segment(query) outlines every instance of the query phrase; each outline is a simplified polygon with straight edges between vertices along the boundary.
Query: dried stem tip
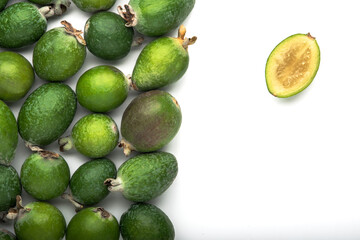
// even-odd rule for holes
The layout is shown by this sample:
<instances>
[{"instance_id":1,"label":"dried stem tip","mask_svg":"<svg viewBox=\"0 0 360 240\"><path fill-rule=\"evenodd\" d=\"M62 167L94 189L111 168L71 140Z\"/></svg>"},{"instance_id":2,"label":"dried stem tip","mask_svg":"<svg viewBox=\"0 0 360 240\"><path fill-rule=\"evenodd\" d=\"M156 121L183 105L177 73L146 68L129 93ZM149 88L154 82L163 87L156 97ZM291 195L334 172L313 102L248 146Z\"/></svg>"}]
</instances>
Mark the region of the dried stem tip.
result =
<instances>
[{"instance_id":1,"label":"dried stem tip","mask_svg":"<svg viewBox=\"0 0 360 240\"><path fill-rule=\"evenodd\" d=\"M196 42L197 38L198 37L194 36L191 38L185 38L186 30L185 26L183 25L182 24L179 28L178 32L178 36L177 38L180 42L184 48L185 49L187 50L189 45L193 45Z\"/></svg>"},{"instance_id":2,"label":"dried stem tip","mask_svg":"<svg viewBox=\"0 0 360 240\"><path fill-rule=\"evenodd\" d=\"M127 23L124 25L127 27L133 27L137 25L137 19L135 13L133 9L130 5L125 4L123 9L121 6L118 6L117 10L119 14Z\"/></svg>"},{"instance_id":3,"label":"dried stem tip","mask_svg":"<svg viewBox=\"0 0 360 240\"><path fill-rule=\"evenodd\" d=\"M81 35L83 32L80 30L75 29L70 23L64 20L60 22L62 23L60 24L64 25L64 26L66 33L67 33L74 36L80 44L86 46L86 42L82 36Z\"/></svg>"},{"instance_id":4,"label":"dried stem tip","mask_svg":"<svg viewBox=\"0 0 360 240\"><path fill-rule=\"evenodd\" d=\"M308 32L307 36L312 39L315 40L315 37L311 36L310 32L309 34Z\"/></svg>"},{"instance_id":5,"label":"dried stem tip","mask_svg":"<svg viewBox=\"0 0 360 240\"><path fill-rule=\"evenodd\" d=\"M101 217L106 219L111 217L111 214L105 210L105 209L101 207L98 207L93 210L95 213L99 212L101 213Z\"/></svg>"}]
</instances>

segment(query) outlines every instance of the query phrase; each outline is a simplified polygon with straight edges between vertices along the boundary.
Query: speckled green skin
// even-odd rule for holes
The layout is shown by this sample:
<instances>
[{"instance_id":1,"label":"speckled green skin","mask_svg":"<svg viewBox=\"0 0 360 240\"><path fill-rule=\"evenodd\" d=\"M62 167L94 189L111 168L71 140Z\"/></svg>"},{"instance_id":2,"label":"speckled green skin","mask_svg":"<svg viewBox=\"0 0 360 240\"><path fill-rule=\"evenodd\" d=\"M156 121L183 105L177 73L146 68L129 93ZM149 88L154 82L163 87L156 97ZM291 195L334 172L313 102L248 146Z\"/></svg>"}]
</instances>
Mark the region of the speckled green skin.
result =
<instances>
[{"instance_id":1,"label":"speckled green skin","mask_svg":"<svg viewBox=\"0 0 360 240\"><path fill-rule=\"evenodd\" d=\"M0 137L1 141L0 146L0 164L10 164L10 163L13 159L15 155L15 151L17 147L18 139L18 130L15 117L10 109L4 102L0 100Z\"/></svg>"},{"instance_id":2,"label":"speckled green skin","mask_svg":"<svg viewBox=\"0 0 360 240\"><path fill-rule=\"evenodd\" d=\"M45 202L32 202L23 207L26 209L30 209L31 210L22 214L24 215L18 217L15 222L14 227L16 235L19 240L61 240L65 234L66 226L66 222L64 217L62 213L55 207Z\"/></svg>"},{"instance_id":3,"label":"speckled green skin","mask_svg":"<svg viewBox=\"0 0 360 240\"><path fill-rule=\"evenodd\" d=\"M115 164L111 160L103 158L105 159L99 159L93 160L82 165L76 170L71 179L70 183L70 187L72 195L75 201L76 201L83 205L91 205L95 204L99 202L103 199L110 193L108 190L106 185L104 185L104 181L108 178L115 178L117 173Z\"/></svg>"},{"instance_id":4,"label":"speckled green skin","mask_svg":"<svg viewBox=\"0 0 360 240\"><path fill-rule=\"evenodd\" d=\"M8 7L0 13L0 47L7 48L18 48L32 44L39 40L42 35L46 32L47 25L47 21L45 17L39 12L37 7L33 4L25 2L21 2L12 5Z\"/></svg>"},{"instance_id":5,"label":"speckled green skin","mask_svg":"<svg viewBox=\"0 0 360 240\"><path fill-rule=\"evenodd\" d=\"M70 170L68 165L66 161L60 156L58 158L44 155L41 153L32 153L25 161L22 166L20 176L22 185L25 191L35 198L39 200L50 200L59 196L65 191L69 183L70 179Z\"/></svg>"},{"instance_id":6,"label":"speckled green skin","mask_svg":"<svg viewBox=\"0 0 360 240\"><path fill-rule=\"evenodd\" d=\"M21 55L17 53L13 52L1 52L0 55L0 99L6 101L16 101L24 97L30 89L34 81L35 77L34 71L31 65L28 60Z\"/></svg>"},{"instance_id":7,"label":"speckled green skin","mask_svg":"<svg viewBox=\"0 0 360 240\"><path fill-rule=\"evenodd\" d=\"M43 5L47 5L52 3L54 1L52 0L30 0L28 1L32 2L36 4Z\"/></svg>"},{"instance_id":8,"label":"speckled green skin","mask_svg":"<svg viewBox=\"0 0 360 240\"><path fill-rule=\"evenodd\" d=\"M124 102L128 95L129 85L125 76L121 71L114 67L110 66L97 66L86 71L79 79L77 83L76 90L77 97L80 104L91 111L96 112L107 112L116 108L120 106Z\"/></svg>"},{"instance_id":9,"label":"speckled green skin","mask_svg":"<svg viewBox=\"0 0 360 240\"><path fill-rule=\"evenodd\" d=\"M130 209L121 216L120 223L120 229L123 240L173 240L175 237L175 232L174 227L171 221L165 213L161 210L155 206L150 204L144 203L138 203L132 205Z\"/></svg>"},{"instance_id":10,"label":"speckled green skin","mask_svg":"<svg viewBox=\"0 0 360 240\"><path fill-rule=\"evenodd\" d=\"M75 114L77 105L75 93L73 91L69 86L59 83L49 83L41 86L32 93L26 100L20 110L18 118L18 126L21 137L25 140L36 145L45 146L55 141L64 133L71 123Z\"/></svg>"},{"instance_id":11,"label":"speckled green skin","mask_svg":"<svg viewBox=\"0 0 360 240\"><path fill-rule=\"evenodd\" d=\"M5 7L7 4L9 0L0 0L0 11L2 11Z\"/></svg>"},{"instance_id":12,"label":"speckled green skin","mask_svg":"<svg viewBox=\"0 0 360 240\"><path fill-rule=\"evenodd\" d=\"M136 202L146 202L162 194L165 190L169 188L176 176L178 171L178 166L176 158L172 154L164 152L159 152L155 153L151 153L138 155L128 160L119 167L118 174L118 178L121 180L122 192L126 199Z\"/></svg>"},{"instance_id":13,"label":"speckled green skin","mask_svg":"<svg viewBox=\"0 0 360 240\"><path fill-rule=\"evenodd\" d=\"M64 28L61 27L55 28L45 33L37 43L33 53L33 64L36 74L41 78L48 81L64 81L77 73L84 63L86 55L86 47L78 42L75 37L65 32Z\"/></svg>"},{"instance_id":14,"label":"speckled green skin","mask_svg":"<svg viewBox=\"0 0 360 240\"><path fill-rule=\"evenodd\" d=\"M145 35L150 36L159 36L164 34L178 27L186 18L190 13L194 6L196 0L130 0L129 4L133 9L135 13L138 23L134 28L139 32Z\"/></svg>"},{"instance_id":15,"label":"speckled green skin","mask_svg":"<svg viewBox=\"0 0 360 240\"><path fill-rule=\"evenodd\" d=\"M173 98L169 93L157 90L146 92L141 94L132 101L126 109L123 115L121 125L121 131L122 137L134 147L136 151L143 152L152 152L160 149L171 141L175 136L180 128L182 117L180 107L174 103Z\"/></svg>"},{"instance_id":16,"label":"speckled green skin","mask_svg":"<svg viewBox=\"0 0 360 240\"><path fill-rule=\"evenodd\" d=\"M0 229L0 240L16 240L16 236L12 233L4 229Z\"/></svg>"},{"instance_id":17,"label":"speckled green skin","mask_svg":"<svg viewBox=\"0 0 360 240\"><path fill-rule=\"evenodd\" d=\"M110 12L101 12L95 14L88 19L86 23L84 31L84 35L89 51L98 57L107 60L116 60L125 57L130 51L133 40L134 30L131 28L125 26L126 21L121 18L120 15Z\"/></svg>"},{"instance_id":18,"label":"speckled green skin","mask_svg":"<svg viewBox=\"0 0 360 240\"><path fill-rule=\"evenodd\" d=\"M72 136L74 145L77 150L82 154L91 158L98 158L103 157L110 153L117 145L119 137L119 133L118 128L116 124L112 118L106 115L102 114L90 114L80 119L75 125L72 131Z\"/></svg>"},{"instance_id":19,"label":"speckled green skin","mask_svg":"<svg viewBox=\"0 0 360 240\"><path fill-rule=\"evenodd\" d=\"M109 217L102 217L101 212L96 210L98 208L86 208L77 213L71 220L69 223L66 234L66 240L98 240L102 239L107 240L118 240L120 236L119 227L118 222L115 217L110 214Z\"/></svg>"},{"instance_id":20,"label":"speckled green skin","mask_svg":"<svg viewBox=\"0 0 360 240\"><path fill-rule=\"evenodd\" d=\"M112 7L116 1L117 0L72 0L77 7L83 11L87 12L92 13L99 11L102 11L110 9Z\"/></svg>"},{"instance_id":21,"label":"speckled green skin","mask_svg":"<svg viewBox=\"0 0 360 240\"><path fill-rule=\"evenodd\" d=\"M172 83L178 80L183 76L187 69L189 64L189 57L188 52L176 38L164 37L153 41L144 48L137 59L132 75L132 80L135 85L137 90L142 91L146 91L163 87Z\"/></svg>"},{"instance_id":22,"label":"speckled green skin","mask_svg":"<svg viewBox=\"0 0 360 240\"><path fill-rule=\"evenodd\" d=\"M8 211L10 207L14 207L16 204L16 197L17 195L21 195L22 190L19 176L15 169L11 166L8 166L0 164L0 212L3 211Z\"/></svg>"}]
</instances>

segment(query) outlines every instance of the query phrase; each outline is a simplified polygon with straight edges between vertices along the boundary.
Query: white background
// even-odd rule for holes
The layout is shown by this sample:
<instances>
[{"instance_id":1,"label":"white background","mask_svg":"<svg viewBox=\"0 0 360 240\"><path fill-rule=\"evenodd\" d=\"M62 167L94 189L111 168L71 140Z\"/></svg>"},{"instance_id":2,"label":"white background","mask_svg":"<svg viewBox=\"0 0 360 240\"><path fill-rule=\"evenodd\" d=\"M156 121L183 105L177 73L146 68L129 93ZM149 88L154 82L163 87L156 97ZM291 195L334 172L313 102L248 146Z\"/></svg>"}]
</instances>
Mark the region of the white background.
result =
<instances>
[{"instance_id":1,"label":"white background","mask_svg":"<svg viewBox=\"0 0 360 240\"><path fill-rule=\"evenodd\" d=\"M161 196L151 202L162 209L171 218L176 230L176 238L181 240L258 239L360 239L360 157L359 149L360 133L360 84L359 77L360 59L360 17L357 1L300 1L278 0L229 1L197 0L194 10L184 23L188 30L187 36L197 36L198 40L195 45L189 47L190 65L186 74L180 81L166 88L178 101L182 109L183 122L177 137L163 150L173 153L179 161L179 173L173 185ZM319 71L312 84L302 93L287 99L278 99L269 94L266 87L264 74L267 57L278 43L292 34L309 32L316 37L321 51L321 61ZM96 65L107 64L116 66L126 74L131 73L137 57L142 47L134 48L125 59L114 62L103 61L88 53L85 64L78 74L65 82L74 89L78 78L86 70ZM62 17L50 19L48 29L60 26L59 21L65 19L81 30L90 15L80 11L73 3L68 12ZM106 199L99 203L119 219L122 213L128 209L130 202L122 198L121 193L111 193ZM88 159L73 151L63 154L73 172ZM61 198L50 201L63 212L68 223L74 213L72 206ZM18 149L13 165L19 171L23 162L30 154L20 139ZM132 93L124 104L110 114L120 126L123 110L138 93ZM126 159L119 148L108 156L119 167ZM72 127L77 120L90 112L79 106L77 114L71 126L64 135L69 135ZM31 61L33 47L17 50ZM16 116L24 100L9 105ZM35 200L24 191L24 204ZM46 82L37 78L31 91ZM57 151L57 144L53 143L47 149ZM168 34L176 37L176 30ZM9 222L5 228L13 229ZM128 3L122 0L115 5ZM116 5L110 10L115 11Z\"/></svg>"}]
</instances>

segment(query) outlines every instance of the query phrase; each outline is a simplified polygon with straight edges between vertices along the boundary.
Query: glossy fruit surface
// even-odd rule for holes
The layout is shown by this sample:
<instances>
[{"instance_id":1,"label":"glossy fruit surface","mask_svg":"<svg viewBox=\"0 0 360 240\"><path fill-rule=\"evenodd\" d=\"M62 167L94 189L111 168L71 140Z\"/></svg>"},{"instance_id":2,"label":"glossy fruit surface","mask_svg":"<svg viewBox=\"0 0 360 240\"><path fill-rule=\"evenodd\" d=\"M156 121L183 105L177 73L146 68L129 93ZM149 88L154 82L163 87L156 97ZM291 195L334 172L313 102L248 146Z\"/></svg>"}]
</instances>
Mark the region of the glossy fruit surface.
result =
<instances>
[{"instance_id":1,"label":"glossy fruit surface","mask_svg":"<svg viewBox=\"0 0 360 240\"><path fill-rule=\"evenodd\" d=\"M0 53L0 99L4 101L16 101L24 97L30 89L34 81L35 77L34 71L31 65L28 60L21 55L14 52L7 51Z\"/></svg>"},{"instance_id":2,"label":"glossy fruit surface","mask_svg":"<svg viewBox=\"0 0 360 240\"><path fill-rule=\"evenodd\" d=\"M133 28L129 28L125 26L126 21L122 19L119 15L111 12L101 12L93 15L88 19L85 26L84 35L89 51L98 57L107 60L116 60L125 57L130 51L133 40L134 33Z\"/></svg>"},{"instance_id":3,"label":"glossy fruit surface","mask_svg":"<svg viewBox=\"0 0 360 240\"><path fill-rule=\"evenodd\" d=\"M94 112L107 112L120 106L125 100L127 98L129 86L128 82L125 76L121 71L114 67L105 65L103 66L98 66L90 69L83 74L79 79L76 88L76 92L79 103L84 107Z\"/></svg>"},{"instance_id":4,"label":"glossy fruit surface","mask_svg":"<svg viewBox=\"0 0 360 240\"><path fill-rule=\"evenodd\" d=\"M73 91L69 86L59 83L49 83L41 86L32 93L26 100L20 110L18 118L18 126L21 137L26 141L36 145L45 146L55 141L64 133L71 123L75 114L77 105L75 93Z\"/></svg>"},{"instance_id":5,"label":"glossy fruit surface","mask_svg":"<svg viewBox=\"0 0 360 240\"><path fill-rule=\"evenodd\" d=\"M271 53L267 61L265 74L267 86L270 93L277 97L284 98L292 96L302 91L310 85L316 74L320 63L320 50L315 38L308 34L296 34L287 38L277 45Z\"/></svg>"},{"instance_id":6,"label":"glossy fruit surface","mask_svg":"<svg viewBox=\"0 0 360 240\"><path fill-rule=\"evenodd\" d=\"M16 236L12 233L4 229L0 229L0 240L16 240Z\"/></svg>"},{"instance_id":7,"label":"glossy fruit surface","mask_svg":"<svg viewBox=\"0 0 360 240\"><path fill-rule=\"evenodd\" d=\"M0 164L8 164L12 161L15 156L15 151L17 147L18 141L18 130L16 120L14 115L10 109L4 102L0 100L0 140L1 138L0 147Z\"/></svg>"},{"instance_id":8,"label":"glossy fruit surface","mask_svg":"<svg viewBox=\"0 0 360 240\"><path fill-rule=\"evenodd\" d=\"M132 205L130 209L121 216L120 223L120 229L123 240L144 240L142 239L151 240L173 240L175 237L175 232L174 227L171 221L165 213L161 210L155 206L150 204L144 203L138 203Z\"/></svg>"},{"instance_id":9,"label":"glossy fruit surface","mask_svg":"<svg viewBox=\"0 0 360 240\"><path fill-rule=\"evenodd\" d=\"M14 167L0 164L0 212L9 210L9 208L14 207L16 203L16 197L17 195L21 195L22 190L21 189L21 185L19 176Z\"/></svg>"},{"instance_id":10,"label":"glossy fruit surface","mask_svg":"<svg viewBox=\"0 0 360 240\"><path fill-rule=\"evenodd\" d=\"M74 4L80 9L83 11L87 12L92 13L99 11L102 11L110 9L114 4L117 1L115 0L73 0Z\"/></svg>"}]
</instances>

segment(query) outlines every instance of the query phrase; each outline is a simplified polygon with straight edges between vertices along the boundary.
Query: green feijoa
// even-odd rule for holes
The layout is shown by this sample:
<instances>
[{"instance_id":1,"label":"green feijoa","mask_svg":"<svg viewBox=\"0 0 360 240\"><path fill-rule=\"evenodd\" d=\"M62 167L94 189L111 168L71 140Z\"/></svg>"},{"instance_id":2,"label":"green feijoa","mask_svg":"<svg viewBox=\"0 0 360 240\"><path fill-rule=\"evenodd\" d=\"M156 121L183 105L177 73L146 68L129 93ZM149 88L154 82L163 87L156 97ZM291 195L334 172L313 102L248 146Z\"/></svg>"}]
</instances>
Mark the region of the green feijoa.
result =
<instances>
[{"instance_id":1,"label":"green feijoa","mask_svg":"<svg viewBox=\"0 0 360 240\"><path fill-rule=\"evenodd\" d=\"M122 117L121 128L122 139L120 145L124 148L124 152L127 157L130 154L131 150L135 150L139 152L152 152L160 149L171 141L177 133L181 124L182 116L179 104L173 96L166 92L158 90L153 90L141 94L132 101L126 109Z\"/></svg>"},{"instance_id":2,"label":"green feijoa","mask_svg":"<svg viewBox=\"0 0 360 240\"><path fill-rule=\"evenodd\" d=\"M129 28L125 26L125 21L118 15L114 13L110 12L101 12L93 15L87 20L84 31L84 35L87 47L91 53L100 58L107 60L116 60L125 57L130 51L133 40L134 33L133 28Z\"/></svg>"},{"instance_id":3,"label":"green feijoa","mask_svg":"<svg viewBox=\"0 0 360 240\"><path fill-rule=\"evenodd\" d=\"M29 0L30 2L41 5L49 5L53 8L56 13L57 12L61 11L61 13L64 13L70 6L70 1L68 0ZM55 13L55 15L61 15L61 14L57 14Z\"/></svg>"},{"instance_id":4,"label":"green feijoa","mask_svg":"<svg viewBox=\"0 0 360 240\"><path fill-rule=\"evenodd\" d=\"M178 171L178 166L176 158L172 154L164 152L157 152L155 153L140 154L128 160L120 166L116 179L106 179L105 184L109 186L109 191L121 191L124 197L129 200L136 202L146 202L162 194L165 190L169 188L176 176Z\"/></svg>"},{"instance_id":5,"label":"green feijoa","mask_svg":"<svg viewBox=\"0 0 360 240\"><path fill-rule=\"evenodd\" d=\"M0 11L2 11L5 7L9 0L0 0Z\"/></svg>"},{"instance_id":6,"label":"green feijoa","mask_svg":"<svg viewBox=\"0 0 360 240\"><path fill-rule=\"evenodd\" d=\"M83 11L87 12L92 13L100 11L108 10L109 9L115 4L116 0L73 0L74 4L80 9Z\"/></svg>"},{"instance_id":7,"label":"green feijoa","mask_svg":"<svg viewBox=\"0 0 360 240\"><path fill-rule=\"evenodd\" d=\"M41 78L48 81L64 81L77 73L84 63L86 55L86 49L85 44L80 34L82 32L75 29L66 21L62 21L62 23L65 27L61 27L55 28L45 33L36 44L33 54L33 63L36 74Z\"/></svg>"},{"instance_id":8,"label":"green feijoa","mask_svg":"<svg viewBox=\"0 0 360 240\"><path fill-rule=\"evenodd\" d=\"M71 178L70 185L70 189L74 200L83 205L91 205L95 204L99 202L106 197L109 193L106 185L104 185L104 180L108 178L116 178L116 167L114 163L108 159L105 158L93 160L82 165L77 169Z\"/></svg>"},{"instance_id":9,"label":"green feijoa","mask_svg":"<svg viewBox=\"0 0 360 240\"><path fill-rule=\"evenodd\" d=\"M4 229L0 229L0 240L16 240L16 236L12 233Z\"/></svg>"},{"instance_id":10,"label":"green feijoa","mask_svg":"<svg viewBox=\"0 0 360 240\"><path fill-rule=\"evenodd\" d=\"M4 211L8 211L10 207L14 207L16 203L16 197L17 195L21 195L22 190L21 186L20 179L17 172L14 167L0 164L0 212Z\"/></svg>"},{"instance_id":11,"label":"green feijoa","mask_svg":"<svg viewBox=\"0 0 360 240\"><path fill-rule=\"evenodd\" d=\"M0 100L0 137L1 141L0 146L0 164L10 164L10 163L13 159L15 155L15 151L17 147L18 139L18 130L15 117L10 109L4 102Z\"/></svg>"},{"instance_id":12,"label":"green feijoa","mask_svg":"<svg viewBox=\"0 0 360 240\"><path fill-rule=\"evenodd\" d=\"M43 146L45 146L55 141L64 133L71 123L75 114L77 105L76 96L72 89L67 85L60 83L49 83L41 86L32 93L26 100L20 110L18 118L18 126L21 137L26 141L32 144Z\"/></svg>"},{"instance_id":13,"label":"green feijoa","mask_svg":"<svg viewBox=\"0 0 360 240\"><path fill-rule=\"evenodd\" d=\"M59 196L64 193L69 183L70 179L70 170L68 165L66 161L59 154L47 151L41 151L36 153L31 154L25 161L22 166L20 176L22 185L25 191L35 198L43 201L50 200Z\"/></svg>"},{"instance_id":14,"label":"green feijoa","mask_svg":"<svg viewBox=\"0 0 360 240\"><path fill-rule=\"evenodd\" d=\"M120 14L127 22L127 26L131 26L135 28L139 33L149 36L159 36L167 33L176 28L183 22L193 9L196 0L176 0L178 1L170 0L130 0L128 5L125 5L125 9L118 8Z\"/></svg>"},{"instance_id":15,"label":"green feijoa","mask_svg":"<svg viewBox=\"0 0 360 240\"><path fill-rule=\"evenodd\" d=\"M59 139L60 151L68 150L73 147L82 154L91 158L100 158L105 156L111 152L117 145L119 137L119 133L118 128L116 124L112 118L106 115L102 114L89 114L78 121L73 128L72 131L71 137Z\"/></svg>"},{"instance_id":16,"label":"green feijoa","mask_svg":"<svg viewBox=\"0 0 360 240\"><path fill-rule=\"evenodd\" d=\"M28 204L22 208L18 210L18 214L15 220L14 226L16 237L17 235L18 240L60 240L64 237L66 228L66 222L64 217L62 213L55 207L48 203L44 202L33 202Z\"/></svg>"},{"instance_id":17,"label":"green feijoa","mask_svg":"<svg viewBox=\"0 0 360 240\"><path fill-rule=\"evenodd\" d=\"M6 101L15 101L20 99L24 97L30 89L34 81L35 76L34 71L31 65L28 60L21 55L14 52L7 51L0 53L0 99Z\"/></svg>"},{"instance_id":18,"label":"green feijoa","mask_svg":"<svg viewBox=\"0 0 360 240\"><path fill-rule=\"evenodd\" d=\"M89 208L86 208L77 213L70 221L66 233L66 240L97 240L101 239L112 240L118 240L120 236L119 227L118 222L114 216L103 208L97 207L93 207Z\"/></svg>"},{"instance_id":19,"label":"green feijoa","mask_svg":"<svg viewBox=\"0 0 360 240\"><path fill-rule=\"evenodd\" d=\"M84 107L94 112L107 112L120 106L124 102L127 97L129 88L129 84L127 79L123 73L115 67L109 66L97 66L86 71L79 79L77 83L76 89L76 93L79 103Z\"/></svg>"},{"instance_id":20,"label":"green feijoa","mask_svg":"<svg viewBox=\"0 0 360 240\"><path fill-rule=\"evenodd\" d=\"M142 239L151 240L173 240L175 237L175 232L174 227L171 221L167 215L161 210L155 206L150 204L144 203L136 203L131 206L121 217L120 222L120 230L123 240L144 240Z\"/></svg>"},{"instance_id":21,"label":"green feijoa","mask_svg":"<svg viewBox=\"0 0 360 240\"><path fill-rule=\"evenodd\" d=\"M186 28L182 25L179 30L179 34L177 38L168 37L164 37L154 40L143 49L138 58L132 74L132 78L133 88L140 91L146 91L163 87L172 83L180 79L187 70L189 62L188 45L194 44L196 40L196 36L190 39L185 37Z\"/></svg>"}]
</instances>

